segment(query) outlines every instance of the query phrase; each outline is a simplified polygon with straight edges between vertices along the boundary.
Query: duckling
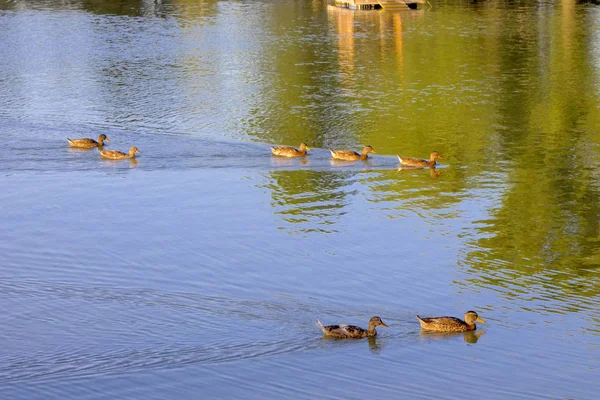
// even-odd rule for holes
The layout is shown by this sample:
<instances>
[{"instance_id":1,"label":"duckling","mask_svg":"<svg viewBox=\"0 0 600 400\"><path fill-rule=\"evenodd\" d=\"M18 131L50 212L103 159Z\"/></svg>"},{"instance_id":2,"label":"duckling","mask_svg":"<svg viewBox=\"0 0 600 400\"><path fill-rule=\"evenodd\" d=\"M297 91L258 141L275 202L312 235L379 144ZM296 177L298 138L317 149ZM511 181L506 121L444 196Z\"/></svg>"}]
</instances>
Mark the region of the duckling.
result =
<instances>
[{"instance_id":1,"label":"duckling","mask_svg":"<svg viewBox=\"0 0 600 400\"><path fill-rule=\"evenodd\" d=\"M350 150L337 150L329 149L333 158L336 159L349 161L364 160L368 158L368 153L372 153L376 154L376 151L369 144L368 146L364 147L361 155L355 152Z\"/></svg>"},{"instance_id":2,"label":"duckling","mask_svg":"<svg viewBox=\"0 0 600 400\"><path fill-rule=\"evenodd\" d=\"M284 157L301 157L307 155L307 150L311 150L305 143L301 143L298 150L294 147L282 146L271 147L271 152L272 150L273 155Z\"/></svg>"},{"instance_id":3,"label":"duckling","mask_svg":"<svg viewBox=\"0 0 600 400\"><path fill-rule=\"evenodd\" d=\"M440 317L422 318L417 315L422 329L426 330L442 332L463 332L476 330L475 321L485 323L483 319L479 317L475 311L467 311L464 316L464 321L454 317Z\"/></svg>"},{"instance_id":4,"label":"duckling","mask_svg":"<svg viewBox=\"0 0 600 400\"><path fill-rule=\"evenodd\" d=\"M142 153L135 147L131 147L129 150L129 154L114 150L99 150L101 156L105 158L118 160L119 159L132 159L135 157L135 153Z\"/></svg>"},{"instance_id":5,"label":"duckling","mask_svg":"<svg viewBox=\"0 0 600 400\"><path fill-rule=\"evenodd\" d=\"M424 159L406 157L402 157L398 155L397 156L401 165L414 167L421 168L427 167L431 167L436 165L436 159L444 159L436 150L430 154L430 160L428 161Z\"/></svg>"},{"instance_id":6,"label":"duckling","mask_svg":"<svg viewBox=\"0 0 600 400\"><path fill-rule=\"evenodd\" d=\"M98 141L88 138L71 139L67 138L67 140L72 147L85 148L92 148L97 147L101 148L104 144L104 141L111 142L104 133L98 136Z\"/></svg>"},{"instance_id":7,"label":"duckling","mask_svg":"<svg viewBox=\"0 0 600 400\"><path fill-rule=\"evenodd\" d=\"M320 321L317 321L317 325L321 328L325 336L328 336L338 338L356 338L373 337L377 335L376 326L388 327L381 319L380 317L374 316L369 321L368 329L366 330L357 326L344 324L324 326Z\"/></svg>"}]
</instances>

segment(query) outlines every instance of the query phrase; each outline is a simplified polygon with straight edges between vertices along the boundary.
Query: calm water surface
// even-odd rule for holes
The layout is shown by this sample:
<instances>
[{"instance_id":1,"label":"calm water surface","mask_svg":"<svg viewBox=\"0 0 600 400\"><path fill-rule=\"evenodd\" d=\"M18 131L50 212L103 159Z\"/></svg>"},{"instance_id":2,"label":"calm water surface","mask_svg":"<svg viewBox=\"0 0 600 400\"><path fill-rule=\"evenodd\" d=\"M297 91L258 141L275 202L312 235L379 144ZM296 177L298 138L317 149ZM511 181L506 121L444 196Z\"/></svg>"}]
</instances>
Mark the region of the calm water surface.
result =
<instances>
[{"instance_id":1,"label":"calm water surface","mask_svg":"<svg viewBox=\"0 0 600 400\"><path fill-rule=\"evenodd\" d=\"M323 1L116 1L0 0L0 394L6 399L197 399L299 399L378 398L593 399L600 387L600 6L570 0L551 2L433 2L433 7L411 12L353 12L329 6ZM473 308L488 322L472 335L421 334L415 315L460 315ZM364 324L376 314L391 326L373 340L324 340L314 322ZM103 132L112 140L108 148L124 150L135 144L143 153L136 161L103 161L97 152L68 149L66 138L96 137ZM395 154L425 157L435 149L446 158L437 170L398 170ZM368 143L379 152L367 162L332 164L327 147L360 149ZM282 160L270 157L269 144L298 145L302 140L314 149L306 159Z\"/></svg>"}]
</instances>

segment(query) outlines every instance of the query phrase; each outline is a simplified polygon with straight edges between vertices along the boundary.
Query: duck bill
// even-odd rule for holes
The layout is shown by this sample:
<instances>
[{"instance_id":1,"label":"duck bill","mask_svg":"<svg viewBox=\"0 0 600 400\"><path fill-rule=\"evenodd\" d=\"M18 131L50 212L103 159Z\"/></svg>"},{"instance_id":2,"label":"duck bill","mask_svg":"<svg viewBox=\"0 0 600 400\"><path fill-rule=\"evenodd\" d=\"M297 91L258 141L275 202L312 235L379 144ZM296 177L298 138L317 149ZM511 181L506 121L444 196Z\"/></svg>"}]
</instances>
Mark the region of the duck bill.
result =
<instances>
[{"instance_id":1,"label":"duck bill","mask_svg":"<svg viewBox=\"0 0 600 400\"><path fill-rule=\"evenodd\" d=\"M105 140L104 138L104 141L110 143L110 141L107 137Z\"/></svg>"},{"instance_id":2,"label":"duck bill","mask_svg":"<svg viewBox=\"0 0 600 400\"><path fill-rule=\"evenodd\" d=\"M380 326L388 328L389 326L382 322Z\"/></svg>"},{"instance_id":3,"label":"duck bill","mask_svg":"<svg viewBox=\"0 0 600 400\"><path fill-rule=\"evenodd\" d=\"M310 150L311 150L311 147L310 149L307 145L305 148L307 151Z\"/></svg>"},{"instance_id":4,"label":"duck bill","mask_svg":"<svg viewBox=\"0 0 600 400\"><path fill-rule=\"evenodd\" d=\"M371 153L376 154L378 153L374 150L371 150Z\"/></svg>"},{"instance_id":5,"label":"duck bill","mask_svg":"<svg viewBox=\"0 0 600 400\"><path fill-rule=\"evenodd\" d=\"M480 317L479 316L476 320L476 321L481 323L485 323L485 320L484 320Z\"/></svg>"}]
</instances>

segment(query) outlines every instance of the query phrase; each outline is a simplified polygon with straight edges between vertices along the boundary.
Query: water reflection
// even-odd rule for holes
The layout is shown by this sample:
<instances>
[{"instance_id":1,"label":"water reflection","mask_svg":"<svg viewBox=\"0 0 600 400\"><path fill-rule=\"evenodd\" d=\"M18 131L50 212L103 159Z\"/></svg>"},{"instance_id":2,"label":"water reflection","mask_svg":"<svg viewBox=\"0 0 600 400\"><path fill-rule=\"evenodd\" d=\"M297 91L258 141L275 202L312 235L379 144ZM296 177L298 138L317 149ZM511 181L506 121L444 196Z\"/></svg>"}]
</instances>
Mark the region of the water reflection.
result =
<instances>
[{"instance_id":1,"label":"water reflection","mask_svg":"<svg viewBox=\"0 0 600 400\"><path fill-rule=\"evenodd\" d=\"M423 331L423 329L420 333L420 338L428 340L446 340L454 338L462 337L465 342L471 344L476 344L481 337L485 334L485 330L479 330L464 332L443 332Z\"/></svg>"},{"instance_id":2,"label":"water reflection","mask_svg":"<svg viewBox=\"0 0 600 400\"><path fill-rule=\"evenodd\" d=\"M439 170L434 166L427 168L429 174L432 179L436 179L441 175L442 175L444 171L440 169ZM424 169L423 168L409 167L400 166L402 167L398 167L398 172L400 173L403 171L408 171L420 169Z\"/></svg>"},{"instance_id":3,"label":"water reflection","mask_svg":"<svg viewBox=\"0 0 600 400\"><path fill-rule=\"evenodd\" d=\"M320 343L335 343L336 345L347 346L362 346L363 343L366 342L371 353L379 355L385 346L382 339L377 336L373 336L365 338L339 338L324 336L320 339Z\"/></svg>"},{"instance_id":4,"label":"water reflection","mask_svg":"<svg viewBox=\"0 0 600 400\"><path fill-rule=\"evenodd\" d=\"M310 157L302 157L290 158L275 156L271 156L271 165L278 167L291 167L299 165L306 166L310 165Z\"/></svg>"},{"instance_id":5,"label":"water reflection","mask_svg":"<svg viewBox=\"0 0 600 400\"><path fill-rule=\"evenodd\" d=\"M372 165L371 161L369 159L363 160L355 160L353 161L330 158L329 162L332 167L340 167L340 168L352 166L357 165L361 165L365 167Z\"/></svg>"},{"instance_id":6,"label":"water reflection","mask_svg":"<svg viewBox=\"0 0 600 400\"><path fill-rule=\"evenodd\" d=\"M314 231L327 232L336 232L334 226L339 218L345 213L344 209L349 203L348 195L351 194L344 188L349 184L349 180L356 172L339 173L309 170L292 170L288 171L273 171L269 173L270 184L266 185L271 191L272 205L275 214L280 215L286 223L292 224L290 228L295 231L310 232Z\"/></svg>"},{"instance_id":7,"label":"water reflection","mask_svg":"<svg viewBox=\"0 0 600 400\"><path fill-rule=\"evenodd\" d=\"M98 147L87 148L77 147L73 147L69 146L67 149L67 151L74 153L83 153L88 152L94 150L100 150L104 148L104 146Z\"/></svg>"}]
</instances>

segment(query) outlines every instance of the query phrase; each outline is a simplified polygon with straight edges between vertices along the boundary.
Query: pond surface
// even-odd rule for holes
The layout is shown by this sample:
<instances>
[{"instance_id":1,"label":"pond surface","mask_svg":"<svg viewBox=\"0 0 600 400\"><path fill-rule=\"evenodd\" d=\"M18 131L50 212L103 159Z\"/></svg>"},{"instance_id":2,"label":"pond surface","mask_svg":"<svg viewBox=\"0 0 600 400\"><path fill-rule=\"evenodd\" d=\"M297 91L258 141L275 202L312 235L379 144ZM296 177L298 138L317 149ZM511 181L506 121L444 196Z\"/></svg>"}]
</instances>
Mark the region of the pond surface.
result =
<instances>
[{"instance_id":1,"label":"pond surface","mask_svg":"<svg viewBox=\"0 0 600 400\"><path fill-rule=\"evenodd\" d=\"M194 399L199 398L376 399L593 399L600 388L600 7L586 2L438 2L411 12L353 11L328 6L325 1L120 1L0 0L0 344L0 393L9 399ZM434 335L421 333L416 316L461 315L473 308L487 321L474 334ZM315 322L365 325L376 314L390 326L372 340L324 340ZM108 161L96 152L69 149L65 138L96 137L103 132L112 140L107 148L125 150L134 144L143 152L137 160ZM436 170L399 170L396 155L425 157L435 149L445 156ZM328 147L358 150L369 143L378 152L363 163L331 162ZM298 145L305 141L313 150L303 159L280 159L270 156L270 144Z\"/></svg>"}]
</instances>

